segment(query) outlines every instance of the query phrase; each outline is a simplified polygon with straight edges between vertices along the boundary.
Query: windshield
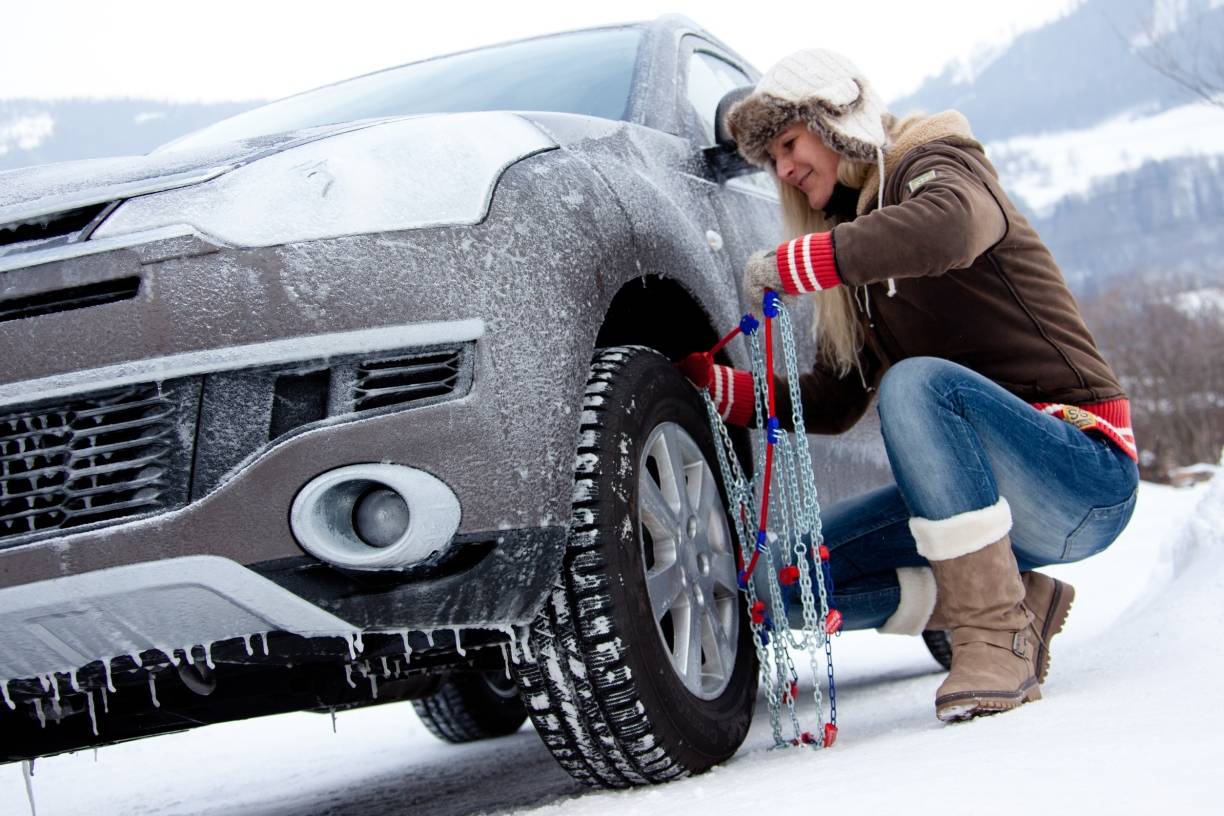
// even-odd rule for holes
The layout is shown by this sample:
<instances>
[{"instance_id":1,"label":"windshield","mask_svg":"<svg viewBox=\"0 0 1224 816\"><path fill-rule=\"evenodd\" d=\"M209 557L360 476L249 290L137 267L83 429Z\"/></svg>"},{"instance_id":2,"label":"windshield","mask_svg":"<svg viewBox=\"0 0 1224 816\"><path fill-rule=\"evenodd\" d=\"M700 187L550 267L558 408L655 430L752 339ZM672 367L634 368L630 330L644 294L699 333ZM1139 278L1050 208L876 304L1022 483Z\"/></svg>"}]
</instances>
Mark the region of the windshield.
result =
<instances>
[{"instance_id":1,"label":"windshield","mask_svg":"<svg viewBox=\"0 0 1224 816\"><path fill-rule=\"evenodd\" d=\"M568 112L621 120L625 116L635 59L642 33L635 28L622 28L566 34L477 50L389 69L299 94L227 119L158 148L163 151L194 148L318 126L379 117L427 113L508 110Z\"/></svg>"}]
</instances>

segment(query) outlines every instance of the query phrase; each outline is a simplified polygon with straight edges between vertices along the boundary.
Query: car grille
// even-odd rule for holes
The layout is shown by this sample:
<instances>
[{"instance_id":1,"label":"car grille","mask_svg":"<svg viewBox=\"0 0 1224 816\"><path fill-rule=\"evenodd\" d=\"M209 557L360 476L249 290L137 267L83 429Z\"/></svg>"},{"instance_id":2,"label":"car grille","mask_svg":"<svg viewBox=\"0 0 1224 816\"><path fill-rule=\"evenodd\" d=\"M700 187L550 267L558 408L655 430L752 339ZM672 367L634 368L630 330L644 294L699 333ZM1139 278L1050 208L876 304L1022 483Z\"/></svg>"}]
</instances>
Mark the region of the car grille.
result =
<instances>
[{"instance_id":1,"label":"car grille","mask_svg":"<svg viewBox=\"0 0 1224 816\"><path fill-rule=\"evenodd\" d=\"M353 391L354 410L358 411L419 403L434 397L444 397L454 392L459 385L461 369L461 350L454 349L431 354L410 356L362 363L357 368L357 376Z\"/></svg>"},{"instance_id":2,"label":"car grille","mask_svg":"<svg viewBox=\"0 0 1224 816\"><path fill-rule=\"evenodd\" d=\"M179 405L175 398L178 388L144 384L0 416L0 541L14 537L93 524L164 510L182 502L185 496L185 475L178 446Z\"/></svg>"},{"instance_id":3,"label":"car grille","mask_svg":"<svg viewBox=\"0 0 1224 816\"><path fill-rule=\"evenodd\" d=\"M347 356L280 366L237 369L0 409L0 547L18 546L33 540L176 509L210 493L273 445L289 436L336 419L422 407L466 395L473 381L473 346L468 344L459 347L395 350L379 356Z\"/></svg>"},{"instance_id":4,"label":"car grille","mask_svg":"<svg viewBox=\"0 0 1224 816\"><path fill-rule=\"evenodd\" d=\"M129 300L139 293L141 282L140 277L127 277L116 280L71 287L32 296L12 298L0 300L0 322L23 319Z\"/></svg>"}]
</instances>

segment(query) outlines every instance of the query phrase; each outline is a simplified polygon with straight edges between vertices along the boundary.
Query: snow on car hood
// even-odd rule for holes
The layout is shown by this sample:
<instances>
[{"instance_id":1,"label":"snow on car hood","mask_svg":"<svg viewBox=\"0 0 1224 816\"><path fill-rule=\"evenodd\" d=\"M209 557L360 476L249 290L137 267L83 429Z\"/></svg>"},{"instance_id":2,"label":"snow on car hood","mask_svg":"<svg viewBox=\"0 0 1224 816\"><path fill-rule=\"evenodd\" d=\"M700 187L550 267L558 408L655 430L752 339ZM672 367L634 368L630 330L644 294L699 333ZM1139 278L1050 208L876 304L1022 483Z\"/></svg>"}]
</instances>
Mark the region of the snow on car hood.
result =
<instances>
[{"instance_id":1,"label":"snow on car hood","mask_svg":"<svg viewBox=\"0 0 1224 816\"><path fill-rule=\"evenodd\" d=\"M0 225L95 204L118 200L136 195L198 183L260 158L335 134L372 126L376 121L340 124L262 137L189 151L157 152L148 155L105 158L55 163L0 172Z\"/></svg>"},{"instance_id":2,"label":"snow on car hood","mask_svg":"<svg viewBox=\"0 0 1224 816\"><path fill-rule=\"evenodd\" d=\"M428 115L390 120L286 146L200 183L130 199L117 209L93 235L102 239L184 224L205 235L235 246L265 246L330 237L432 226L477 223L485 217L497 181L508 166L528 156L557 146L538 128L517 114L502 111Z\"/></svg>"}]
</instances>

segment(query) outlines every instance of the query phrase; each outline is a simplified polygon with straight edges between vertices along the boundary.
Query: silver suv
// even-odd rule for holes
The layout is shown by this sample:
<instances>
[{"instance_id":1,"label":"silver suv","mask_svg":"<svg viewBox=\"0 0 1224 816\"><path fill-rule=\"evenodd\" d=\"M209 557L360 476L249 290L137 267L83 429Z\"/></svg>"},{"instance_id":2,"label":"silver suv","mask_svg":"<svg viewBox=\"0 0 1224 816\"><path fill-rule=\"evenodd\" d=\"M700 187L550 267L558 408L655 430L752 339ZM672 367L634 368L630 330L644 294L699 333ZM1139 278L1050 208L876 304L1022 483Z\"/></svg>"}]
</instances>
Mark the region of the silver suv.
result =
<instances>
[{"instance_id":1,"label":"silver suv","mask_svg":"<svg viewBox=\"0 0 1224 816\"><path fill-rule=\"evenodd\" d=\"M757 76L734 52L682 17L648 23L573 32L440 57L321 88L236 116L142 156L46 166L0 173L0 690L0 759L10 761L255 715L296 710L328 711L409 698L438 735L457 742L512 732L529 716L561 765L586 783L623 787L700 771L730 756L748 732L757 670L736 587L736 563L703 403L669 361L712 344L741 314L735 280L749 251L779 239L773 184L740 163L715 124L723 95ZM722 359L746 367L746 349L736 341Z\"/></svg>"}]
</instances>

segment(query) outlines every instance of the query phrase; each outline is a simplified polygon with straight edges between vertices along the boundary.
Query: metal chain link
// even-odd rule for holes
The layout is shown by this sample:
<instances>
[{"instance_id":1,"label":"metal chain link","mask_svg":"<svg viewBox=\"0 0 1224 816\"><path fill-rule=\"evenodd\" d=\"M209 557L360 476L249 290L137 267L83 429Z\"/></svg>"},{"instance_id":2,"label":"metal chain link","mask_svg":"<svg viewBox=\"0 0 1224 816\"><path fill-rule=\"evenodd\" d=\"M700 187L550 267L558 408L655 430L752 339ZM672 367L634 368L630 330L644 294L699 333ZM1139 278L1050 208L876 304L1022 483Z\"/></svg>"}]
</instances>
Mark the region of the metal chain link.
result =
<instances>
[{"instance_id":1,"label":"metal chain link","mask_svg":"<svg viewBox=\"0 0 1224 816\"><path fill-rule=\"evenodd\" d=\"M824 710L817 651L824 651L830 723L836 724L836 699L830 635L824 630L830 609L831 582L826 580L826 567L819 554L823 541L819 504L798 389L799 368L791 318L780 302L777 320L792 405L793 435L779 432L774 451L773 472L778 476L770 490L770 514L778 522L766 537L757 569L765 569L769 603L765 606L774 625L770 633L765 625L749 621L767 700L775 747L803 744L822 748L822 739L804 739L796 708L798 674L791 656L791 649L807 650L818 721L818 735L824 731ZM707 392L704 401L716 440L717 457L739 545L741 570L748 566L757 547L760 496L765 492L764 473L756 473L751 481L744 474L729 433ZM753 377L756 418L753 451L762 460L767 440L768 397L767 368L759 330L746 336ZM792 566L798 569L799 600L803 621L800 637L789 626L787 603L777 570ZM751 611L759 601L756 580L748 580L744 589ZM784 706L794 735L789 741L783 738L782 713Z\"/></svg>"},{"instance_id":2,"label":"metal chain link","mask_svg":"<svg viewBox=\"0 0 1224 816\"><path fill-rule=\"evenodd\" d=\"M711 425L721 444L715 446L720 470L733 517L741 564L746 564L754 546L757 515L753 501L754 495L753 484L747 481L734 449L732 440L708 393L703 392L707 412ZM753 642L765 691L775 746L784 745L779 708L780 690L774 687L771 655L762 636L763 626L748 620L753 634ZM749 609L753 608L757 600L755 585L748 581L746 591Z\"/></svg>"},{"instance_id":3,"label":"metal chain link","mask_svg":"<svg viewBox=\"0 0 1224 816\"><path fill-rule=\"evenodd\" d=\"M813 467L803 418L798 382L798 356L794 341L793 324L785 307L779 304L779 323L781 330L784 360L792 402L792 418L797 450L795 457L801 475L799 481L809 489L804 494L803 504L806 526L811 531L812 551L816 552L818 594L820 599L820 620L825 620L829 614L829 599L833 591L831 582L826 582L826 566L819 556L819 549L823 542L822 523ZM830 721L835 724L837 720L835 679L832 658L831 639L821 626L818 630L823 639L829 688ZM814 652L809 651L813 675L818 671ZM810 576L805 576L806 569L801 568L801 581L805 578L810 582ZM818 687L815 699L819 707L820 700ZM805 591L804 598L811 597L813 593ZM803 559L804 567L808 562Z\"/></svg>"}]
</instances>

